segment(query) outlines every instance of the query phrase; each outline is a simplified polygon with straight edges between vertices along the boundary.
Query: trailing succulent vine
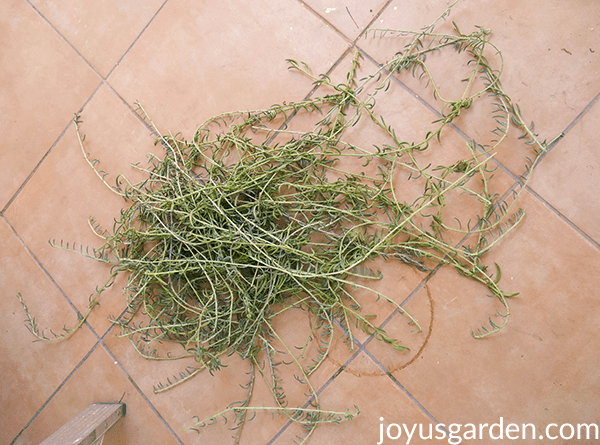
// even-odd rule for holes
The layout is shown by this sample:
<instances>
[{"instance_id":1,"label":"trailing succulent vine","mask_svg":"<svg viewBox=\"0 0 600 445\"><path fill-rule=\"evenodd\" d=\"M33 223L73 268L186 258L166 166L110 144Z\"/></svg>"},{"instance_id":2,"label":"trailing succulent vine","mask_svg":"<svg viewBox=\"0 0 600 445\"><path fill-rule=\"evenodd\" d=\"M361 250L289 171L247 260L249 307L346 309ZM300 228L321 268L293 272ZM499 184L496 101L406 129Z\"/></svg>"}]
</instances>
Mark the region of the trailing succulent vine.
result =
<instances>
[{"instance_id":1,"label":"trailing succulent vine","mask_svg":"<svg viewBox=\"0 0 600 445\"><path fill-rule=\"evenodd\" d=\"M246 398L189 427L194 430L215 423L219 417L233 417L237 444L244 424L262 409L303 425L303 443L319 424L350 420L357 414L323 410L310 378L328 356L332 344L334 323L343 329L349 346L353 346L353 331L358 328L402 353L407 348L376 324L374 318L361 312L361 305L351 292L358 287L391 304L420 332L420 324L393 299L362 283L383 278L366 264L375 257L404 262L426 272L440 265L452 265L460 274L484 284L499 303L498 319L472 332L475 339L487 336L503 328L509 320L508 294L500 288L500 266L490 272L481 258L521 221L525 213L514 205L546 147L501 86L502 59L500 51L489 41L490 31L481 27L466 35L454 24L454 34L435 34L434 27L451 12L449 7L433 24L417 32L369 29L367 37L397 34L410 42L389 61L360 78L362 52L356 52L344 82L336 83L327 75L314 76L308 65L289 59L290 67L311 78L315 86L332 93L263 110L223 113L204 122L189 141L178 135L162 135L139 103L137 111L164 149L164 156L151 156L145 181L133 184L120 174L112 186L84 148L78 115L74 123L85 159L108 187L129 202L110 231L99 228L92 219L89 224L105 242L100 248L79 252L111 266L109 278L91 297L88 312L81 317L76 328L48 336L40 331L19 295L28 317L27 326L40 339L50 340L68 337L81 327L103 291L123 272L128 274L126 314L114 321L141 355L150 359L194 358L196 363L155 389L158 393L188 380L203 370L219 371L224 355L236 354L251 364ZM435 98L444 105L439 118L419 142L409 142L377 112L376 101L404 74L416 76L433 89ZM468 141L468 156L449 165L423 165L419 157L434 141L441 143L443 131L478 99L492 96L495 140L487 146ZM500 144L508 137L511 126L518 129L535 154L517 186L504 197L491 193L488 186L494 174L493 159ZM456 101L444 100L426 62L427 55L444 51L466 54L471 75L465 79L463 96ZM293 307L310 312L311 330L304 347L286 346L273 323L273 318ZM278 379L275 342L287 355L310 394L304 407L289 407ZM450 193L468 195L480 208L475 219L449 224L446 220ZM345 139L348 130L365 120L379 129L388 142L363 148ZM255 378L263 379L273 394L273 407L251 406ZM408 201L399 191L399 176L420 185L420 195ZM165 341L182 346L180 355L160 356L154 345ZM309 130L292 130L296 116L316 117ZM309 342L316 342L318 351L307 366L302 360ZM483 52L496 56L501 68L494 69ZM142 314L144 323L133 320Z\"/></svg>"}]
</instances>

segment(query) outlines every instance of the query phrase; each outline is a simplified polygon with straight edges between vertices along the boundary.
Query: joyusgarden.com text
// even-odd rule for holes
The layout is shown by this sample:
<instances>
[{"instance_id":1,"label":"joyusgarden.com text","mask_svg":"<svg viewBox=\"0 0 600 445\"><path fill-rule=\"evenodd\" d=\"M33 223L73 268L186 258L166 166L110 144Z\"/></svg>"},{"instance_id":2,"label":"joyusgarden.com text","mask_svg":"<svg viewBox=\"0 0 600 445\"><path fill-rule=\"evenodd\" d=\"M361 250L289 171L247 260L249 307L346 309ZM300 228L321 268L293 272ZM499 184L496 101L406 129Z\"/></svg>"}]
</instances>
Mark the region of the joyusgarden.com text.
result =
<instances>
[{"instance_id":1,"label":"joyusgarden.com text","mask_svg":"<svg viewBox=\"0 0 600 445\"><path fill-rule=\"evenodd\" d=\"M538 440L542 443L555 440L587 441L600 439L600 426L596 423L550 423L538 429L533 423L505 423L504 418L500 417L497 423L484 423L476 424L472 423L460 424L456 423L448 424L408 424L386 423L383 417L380 417L379 438L377 445L387 444L396 441L407 444L418 443L423 440L446 440L451 444L459 444L466 440L485 440L488 444L490 439L503 443L507 440L516 440L521 439Z\"/></svg>"}]
</instances>

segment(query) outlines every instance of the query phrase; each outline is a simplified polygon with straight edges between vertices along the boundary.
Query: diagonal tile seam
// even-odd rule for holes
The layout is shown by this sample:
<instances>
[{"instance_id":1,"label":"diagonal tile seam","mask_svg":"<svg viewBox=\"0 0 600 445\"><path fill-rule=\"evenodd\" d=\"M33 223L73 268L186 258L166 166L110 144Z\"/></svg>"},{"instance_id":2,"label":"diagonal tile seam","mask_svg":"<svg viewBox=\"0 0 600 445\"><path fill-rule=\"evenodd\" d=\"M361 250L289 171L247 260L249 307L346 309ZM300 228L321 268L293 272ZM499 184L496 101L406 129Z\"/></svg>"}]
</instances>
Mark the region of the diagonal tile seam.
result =
<instances>
[{"instance_id":1,"label":"diagonal tile seam","mask_svg":"<svg viewBox=\"0 0 600 445\"><path fill-rule=\"evenodd\" d=\"M344 33L320 14L312 7L302 0L295 0L303 7L306 9L316 17L322 21L327 26L333 29L337 34L348 42L352 42L353 41L344 34Z\"/></svg>"},{"instance_id":2,"label":"diagonal tile seam","mask_svg":"<svg viewBox=\"0 0 600 445\"><path fill-rule=\"evenodd\" d=\"M544 158L550 153L548 152L552 151L559 141L563 139L580 120L584 117L600 98L600 91L584 108L573 120L572 122L568 124L566 128L559 134L560 138L556 140L556 143L552 144L545 152L540 155L541 160Z\"/></svg>"},{"instance_id":3,"label":"diagonal tile seam","mask_svg":"<svg viewBox=\"0 0 600 445\"><path fill-rule=\"evenodd\" d=\"M56 395L60 389L62 389L67 382L72 376L88 358L101 342L101 339L95 331L87 321L85 321L84 326L89 329L94 337L96 337L96 342L83 358L68 375L65 379L43 404L23 428L11 443L11 444L15 442L31 424ZM31 257L71 307L77 315L77 319L81 319L82 315L68 297L51 275L45 268L19 235L7 219L2 215L1 217L20 242L25 250Z\"/></svg>"},{"instance_id":4,"label":"diagonal tile seam","mask_svg":"<svg viewBox=\"0 0 600 445\"><path fill-rule=\"evenodd\" d=\"M401 391L405 393L410 400L436 425L440 425L440 423L417 399L417 398L410 393L385 367L384 365L377 360L377 358L372 355L369 350L365 349L366 355L370 357L373 362L384 372ZM446 435L450 435L444 424L442 424L442 430L445 431Z\"/></svg>"},{"instance_id":5,"label":"diagonal tile seam","mask_svg":"<svg viewBox=\"0 0 600 445\"><path fill-rule=\"evenodd\" d=\"M3 214L1 217L5 222L13 233L17 238L23 247L37 265L51 282L54 286L77 315L78 320L82 320L83 316L69 298L59 285L54 279L51 275L46 269L41 262L35 255L20 236ZM89 328L92 334L99 340L100 338L91 326L85 320L84 325Z\"/></svg>"},{"instance_id":6,"label":"diagonal tile seam","mask_svg":"<svg viewBox=\"0 0 600 445\"><path fill-rule=\"evenodd\" d=\"M11 442L10 445L13 445L45 408L58 393L66 384L71 377L75 374L87 359L96 349L100 345L100 341L97 341L92 347L74 368L60 384L44 403L42 405Z\"/></svg>"},{"instance_id":7,"label":"diagonal tile seam","mask_svg":"<svg viewBox=\"0 0 600 445\"><path fill-rule=\"evenodd\" d=\"M362 38L366 34L370 27L381 15L385 10L394 0L388 0L365 26L355 39L352 39L347 36L331 22L308 4L302 0L297 0L299 3L336 32L354 46L357 44L358 40ZM358 26L356 22L347 7L345 8L348 14L354 23Z\"/></svg>"},{"instance_id":8,"label":"diagonal tile seam","mask_svg":"<svg viewBox=\"0 0 600 445\"><path fill-rule=\"evenodd\" d=\"M70 127L73 121L72 118L67 125L43 156L33 169L6 204L3 209L0 210L0 215L4 216L4 214L22 191L27 184L40 167L50 154L58 143L59 143ZM87 104L93 95L97 92L101 85L101 83L90 97L86 103Z\"/></svg>"},{"instance_id":9,"label":"diagonal tile seam","mask_svg":"<svg viewBox=\"0 0 600 445\"><path fill-rule=\"evenodd\" d=\"M429 274L424 277L421 281L399 305L401 307L396 307L378 327L383 328L394 318L398 315L402 313L402 310L413 298L433 277L444 264L445 263L441 263L429 271ZM495 209L499 207L510 195L514 195L515 189L519 186L516 182L513 186L509 188L493 207ZM460 248L473 234L469 233L464 236L454 247L454 249ZM364 343L363 346L366 347L369 343L375 339L375 335L371 335ZM336 319L336 324L347 334L346 329ZM479 222L472 230L476 230L480 226ZM448 255L444 256L445 261Z\"/></svg>"},{"instance_id":10,"label":"diagonal tile seam","mask_svg":"<svg viewBox=\"0 0 600 445\"><path fill-rule=\"evenodd\" d=\"M105 81L121 63L123 59L130 51L151 24L169 1L170 0L165 0L148 22L118 60L113 67L105 77L100 74L96 69L64 35L54 26L50 20L43 15L31 2L30 0L25 0L28 4L65 43L79 56L98 77Z\"/></svg>"},{"instance_id":11,"label":"diagonal tile seam","mask_svg":"<svg viewBox=\"0 0 600 445\"><path fill-rule=\"evenodd\" d=\"M158 15L163 9L169 0L164 0L163 4L162 4L141 31L131 44L115 64L111 70L110 70L105 79L108 79L116 68L119 66L122 61L129 53L133 47L138 41L148 28L154 21Z\"/></svg>"},{"instance_id":12,"label":"diagonal tile seam","mask_svg":"<svg viewBox=\"0 0 600 445\"><path fill-rule=\"evenodd\" d=\"M177 441L180 445L184 445L184 444L177 434L162 415L153 404L127 371L101 339L97 342L102 345L102 346L114 362L120 369L129 381L134 387L150 408L161 421L163 424Z\"/></svg>"},{"instance_id":13,"label":"diagonal tile seam","mask_svg":"<svg viewBox=\"0 0 600 445\"><path fill-rule=\"evenodd\" d=\"M409 87L393 74L390 78L430 111L435 114L439 118L444 118L444 116L434 107L427 102L424 98ZM447 125L468 142L475 143L480 151L485 152L484 148L477 143L453 123L451 122L447 124ZM502 170L508 175L515 180L518 180L518 175L514 174L511 170L494 157L487 155L496 166ZM365 58L373 63L380 69L383 65L357 45L358 50L362 53ZM385 69L384 72L389 74L389 70Z\"/></svg>"},{"instance_id":14,"label":"diagonal tile seam","mask_svg":"<svg viewBox=\"0 0 600 445\"><path fill-rule=\"evenodd\" d=\"M60 384L25 425L18 434L12 441L10 445L14 444L16 441L35 420L58 393L67 383L70 379L80 368L83 364L99 346L102 346L113 361L120 369L131 384L161 421L166 428L170 432L180 445L185 445L160 413L154 406L145 394L128 373L106 345L103 341L103 338L99 338L97 334L91 328L93 334L98 340L74 368Z\"/></svg>"},{"instance_id":15,"label":"diagonal tile seam","mask_svg":"<svg viewBox=\"0 0 600 445\"><path fill-rule=\"evenodd\" d=\"M75 47L65 36L63 36L61 32L56 29L52 23L32 4L30 0L25 0L26 2L45 23L66 43L88 66L96 75L102 79L103 77L95 68Z\"/></svg>"},{"instance_id":16,"label":"diagonal tile seam","mask_svg":"<svg viewBox=\"0 0 600 445\"><path fill-rule=\"evenodd\" d=\"M574 230L591 244L595 247L600 250L600 243L587 234L587 233L568 218L534 190L527 185L527 191L529 192L539 201L552 212L554 213Z\"/></svg>"},{"instance_id":17,"label":"diagonal tile seam","mask_svg":"<svg viewBox=\"0 0 600 445\"><path fill-rule=\"evenodd\" d=\"M549 202L540 195L530 186L526 184L525 188L539 201L566 223L580 235L583 237L598 249L600 250L600 240L594 240L593 238L556 208ZM600 99L600 93L598 93L570 124L563 130L561 140L568 134L571 130L589 111ZM556 141L556 143L549 147L547 151L540 156L540 163L549 153L549 152L555 148L559 141Z\"/></svg>"}]
</instances>

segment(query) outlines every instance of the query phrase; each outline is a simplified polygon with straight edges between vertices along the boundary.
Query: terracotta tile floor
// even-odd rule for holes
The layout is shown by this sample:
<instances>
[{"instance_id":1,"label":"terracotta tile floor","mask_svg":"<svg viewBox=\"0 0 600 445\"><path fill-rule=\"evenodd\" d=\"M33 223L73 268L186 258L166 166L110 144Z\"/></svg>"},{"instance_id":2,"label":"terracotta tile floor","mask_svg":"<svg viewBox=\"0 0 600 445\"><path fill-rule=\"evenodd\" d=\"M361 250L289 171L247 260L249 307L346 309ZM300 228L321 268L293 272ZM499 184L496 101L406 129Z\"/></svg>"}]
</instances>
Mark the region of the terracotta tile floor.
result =
<instances>
[{"instance_id":1,"label":"terracotta tile floor","mask_svg":"<svg viewBox=\"0 0 600 445\"><path fill-rule=\"evenodd\" d=\"M124 203L100 182L82 157L72 121L75 112L81 112L88 150L108 172L141 175L129 165L154 150L152 135L134 113L134 102L139 99L161 130L190 134L208 117L231 110L266 108L276 103L297 101L314 94L311 80L288 70L287 58L307 62L315 72L342 79L356 47L364 53L363 68L387 61L395 52L393 38L365 38L365 30L372 27L419 30L446 9L448 0L311 0L253 1L137 0L85 1L5 0L0 3L0 281L0 444L37 444L90 403L125 401L128 414L107 435L105 444L230 444L232 432L221 424L197 432L183 432L194 416L207 417L243 396L241 384L248 365L231 357L222 372L201 374L188 383L161 394L153 394L153 385L182 369L177 363L145 361L114 330L108 316L119 316L125 308L122 277L104 296L82 330L68 340L54 343L32 342L17 295L21 293L41 327L72 326L77 311L84 312L89 296L109 275L104 264L52 248L47 241L55 238L96 247L99 242L86 223L89 215L108 227ZM340 339L314 379L324 408L343 411L358 404L362 413L350 423L317 427L308 444L377 444L380 440L380 417L386 424L487 423L550 425L600 423L600 108L600 4L595 0L475 0L458 2L450 17L467 33L477 24L493 30L492 40L504 53L503 85L544 138L565 134L542 159L521 201L527 215L523 223L486 256L486 264L502 264L504 289L521 294L511 301L512 318L504 331L480 341L470 335L496 308L483 289L446 266L429 275L406 266L387 268L390 278L382 284L401 303L420 320L424 332L417 335L386 304L366 304L391 333L407 340L411 353L397 352L363 335L358 337L360 348L351 354ZM392 102L383 105L411 136L436 118L440 106L418 80L408 77L391 89ZM282 419L260 414L242 433L242 444L289 444L298 432ZM503 194L513 186L525 163L523 151L508 150L498 154L497 192ZM486 109L477 109L459 118L446 137L452 147L464 146L465 135L484 143L489 131L472 119ZM488 437L462 443L573 443L600 444L600 440L493 440ZM357 128L352 135L356 143L370 144L369 128ZM446 58L431 61L432 71L449 69ZM254 403L272 404L259 387ZM404 434L398 439L385 438L384 443L408 443ZM292 388L290 398L301 401L301 392ZM410 443L449 443L416 438ZM307 321L290 319L288 326L300 326ZM449 31L451 22L443 22L439 29ZM458 156L453 147L444 157Z\"/></svg>"}]
</instances>

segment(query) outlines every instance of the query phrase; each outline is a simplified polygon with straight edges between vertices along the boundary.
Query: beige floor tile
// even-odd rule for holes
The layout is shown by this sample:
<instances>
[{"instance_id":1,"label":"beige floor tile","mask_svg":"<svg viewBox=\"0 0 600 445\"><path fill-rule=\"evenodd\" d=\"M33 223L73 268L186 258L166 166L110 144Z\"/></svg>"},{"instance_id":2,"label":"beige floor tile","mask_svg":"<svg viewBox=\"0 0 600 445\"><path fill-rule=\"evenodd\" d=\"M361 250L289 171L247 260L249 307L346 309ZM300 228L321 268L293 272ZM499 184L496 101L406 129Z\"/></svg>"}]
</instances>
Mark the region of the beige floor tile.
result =
<instances>
[{"instance_id":1,"label":"beige floor tile","mask_svg":"<svg viewBox=\"0 0 600 445\"><path fill-rule=\"evenodd\" d=\"M0 147L0 208L4 208L9 201L66 127L75 112L80 109L100 83L100 79L89 68L26 2L8 1L0 4L0 35L2 74L2 87L0 91L0 101L3 117L0 121L0 130L4 136Z\"/></svg>"},{"instance_id":2,"label":"beige floor tile","mask_svg":"<svg viewBox=\"0 0 600 445\"><path fill-rule=\"evenodd\" d=\"M2 337L0 344L0 373L3 377L0 389L0 443L9 443L20 431L37 411L83 358L96 341L92 333L85 327L70 339L51 342L34 342L37 338L28 331L25 324L26 314L16 295L20 293L32 316L47 336L51 336L49 328L60 335L64 326L73 327L76 317L75 312L50 280L27 252L4 220L0 220L0 296L0 322Z\"/></svg>"},{"instance_id":3,"label":"beige floor tile","mask_svg":"<svg viewBox=\"0 0 600 445\"><path fill-rule=\"evenodd\" d=\"M53 278L82 313L86 311L89 296L110 277L110 266L74 253L54 248L49 244L49 240L63 241L79 250L80 246L98 248L102 245L102 241L90 228L87 220L91 215L103 229L113 230L113 218L117 218L125 203L123 199L109 190L87 163L80 147L72 124L67 132L7 211L5 216ZM146 128L108 88L102 87L81 116L81 132L86 135L85 148L92 158L101 160L96 167L109 173L105 180L113 184L118 173L122 173L130 177L131 181L137 181L140 173L127 163L137 162L146 163L146 155L153 147L154 139ZM102 296L89 321L101 336L111 324L106 317L119 315L125 307L125 298L121 290L125 281L124 276Z\"/></svg>"},{"instance_id":4,"label":"beige floor tile","mask_svg":"<svg viewBox=\"0 0 600 445\"><path fill-rule=\"evenodd\" d=\"M72 1L55 2L43 0L33 0L32 4L52 25L103 77L107 76L163 4L164 0L141 1L137 0L88 3Z\"/></svg>"},{"instance_id":5,"label":"beige floor tile","mask_svg":"<svg viewBox=\"0 0 600 445\"><path fill-rule=\"evenodd\" d=\"M110 439L111 443L120 444L154 443L169 444L178 444L177 440L136 389L102 346L98 346L84 363L80 366L57 394L41 412L15 443L15 445L36 444L42 441L92 403L116 403L120 401L126 404L126 415L115 424L115 431L109 431L106 442Z\"/></svg>"},{"instance_id":6,"label":"beige floor tile","mask_svg":"<svg viewBox=\"0 0 600 445\"><path fill-rule=\"evenodd\" d=\"M139 99L162 132L181 132L188 140L205 119L226 111L267 108L283 101L302 100L311 88L311 82L296 73L287 71L289 58L301 60L311 65L315 72L326 72L348 47L348 43L298 2L241 2L227 3L185 1L169 2L111 76L108 82L130 103Z\"/></svg>"},{"instance_id":7,"label":"beige floor tile","mask_svg":"<svg viewBox=\"0 0 600 445\"><path fill-rule=\"evenodd\" d=\"M600 156L597 149L597 137L600 126L600 107L597 102L590 110L572 129L567 135L543 160L534 174L531 187L553 206L598 243L600 243L600 227L598 223L598 200L597 191L600 186L597 172L600 167Z\"/></svg>"},{"instance_id":8,"label":"beige floor tile","mask_svg":"<svg viewBox=\"0 0 600 445\"><path fill-rule=\"evenodd\" d=\"M484 323L488 314L499 324L501 317L493 315L496 308L501 309L497 301L486 297L486 290L448 268L442 268L428 283L436 307L431 338L420 359L394 375L441 423L495 423L503 416L505 423L533 423L541 432L550 423L595 423L600 413L598 385L600 378L597 355L589 352L598 348L597 344L600 302L594 279L599 253L593 246L529 194L523 201L528 214L523 225L500 244L486 262L498 261L502 268L501 287L507 292L520 292L519 296L509 300L511 316L508 326L500 332L481 340L472 339L470 333Z\"/></svg>"}]
</instances>

